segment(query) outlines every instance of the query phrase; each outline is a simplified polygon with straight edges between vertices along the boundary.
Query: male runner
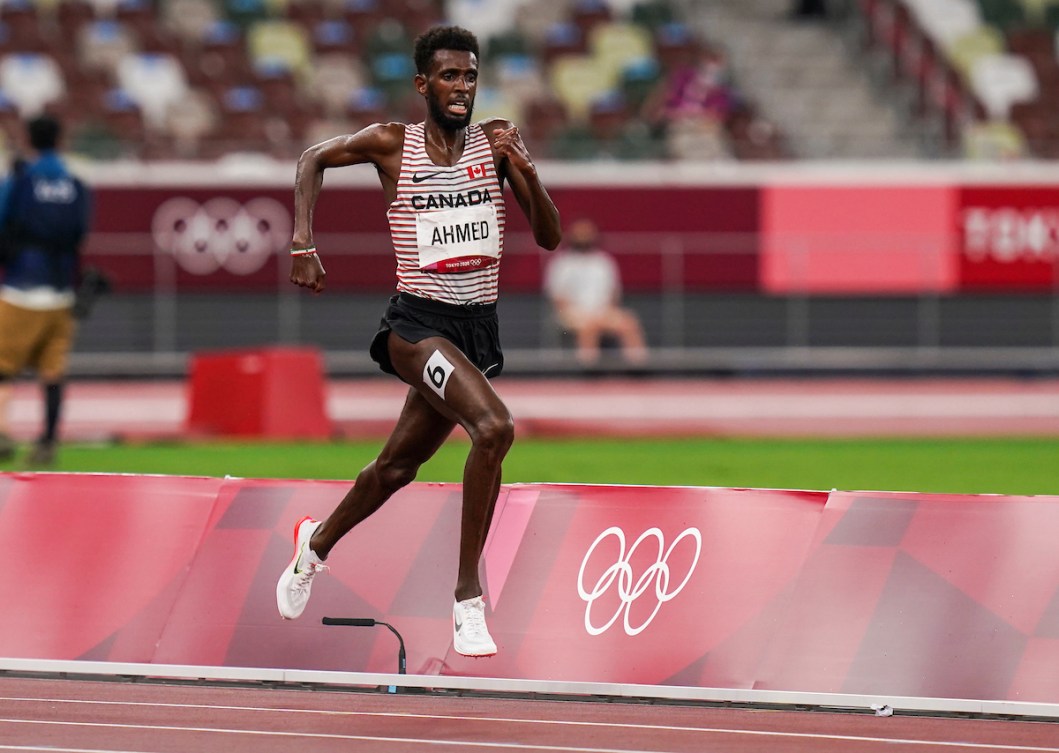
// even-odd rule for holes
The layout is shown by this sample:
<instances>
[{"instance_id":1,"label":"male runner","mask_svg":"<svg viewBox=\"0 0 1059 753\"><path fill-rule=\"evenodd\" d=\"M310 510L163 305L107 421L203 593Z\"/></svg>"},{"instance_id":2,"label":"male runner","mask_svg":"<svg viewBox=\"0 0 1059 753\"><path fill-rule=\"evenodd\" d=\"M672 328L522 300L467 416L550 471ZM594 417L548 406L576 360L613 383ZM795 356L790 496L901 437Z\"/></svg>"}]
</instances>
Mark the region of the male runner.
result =
<instances>
[{"instance_id":1,"label":"male runner","mask_svg":"<svg viewBox=\"0 0 1059 753\"><path fill-rule=\"evenodd\" d=\"M516 127L502 118L471 124L478 74L478 43L473 33L458 27L435 27L415 41L416 88L428 106L423 124L377 123L354 134L334 138L306 150L299 161L296 178L291 282L319 293L325 287L325 273L312 239L312 212L327 168L366 163L375 165L389 208L387 214L397 258L397 294L392 298L369 351L382 370L396 375L411 386L395 427L377 459L360 472L353 487L324 522L303 518L295 527L295 555L277 584L278 611L286 619L298 618L307 603L313 578L338 540L416 477L417 469L435 453L458 423L472 441L464 472L459 564L454 607L454 648L465 656L490 656L498 650L486 627L479 563L501 481L501 464L513 440L513 418L486 378L500 374L503 364L497 325L496 304L505 219L503 188L506 181L529 221L537 244L550 250L558 246L561 236L559 213L544 187Z\"/></svg>"}]
</instances>

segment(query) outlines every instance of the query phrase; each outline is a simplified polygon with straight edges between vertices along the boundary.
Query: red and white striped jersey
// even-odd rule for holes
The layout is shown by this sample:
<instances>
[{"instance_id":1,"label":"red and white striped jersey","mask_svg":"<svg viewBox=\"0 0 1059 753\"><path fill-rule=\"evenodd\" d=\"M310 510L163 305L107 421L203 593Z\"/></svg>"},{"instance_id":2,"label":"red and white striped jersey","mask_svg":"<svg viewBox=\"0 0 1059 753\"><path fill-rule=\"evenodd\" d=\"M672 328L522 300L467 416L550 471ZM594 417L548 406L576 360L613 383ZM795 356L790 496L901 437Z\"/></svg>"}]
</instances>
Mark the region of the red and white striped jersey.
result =
<instances>
[{"instance_id":1,"label":"red and white striped jersey","mask_svg":"<svg viewBox=\"0 0 1059 753\"><path fill-rule=\"evenodd\" d=\"M406 125L401 167L396 195L387 212L397 263L397 289L420 297L457 304L494 302L498 294L498 275L505 223L505 205L489 142L481 126L474 123L467 128L463 155L454 166L439 166L432 162L425 149L425 123Z\"/></svg>"}]
</instances>

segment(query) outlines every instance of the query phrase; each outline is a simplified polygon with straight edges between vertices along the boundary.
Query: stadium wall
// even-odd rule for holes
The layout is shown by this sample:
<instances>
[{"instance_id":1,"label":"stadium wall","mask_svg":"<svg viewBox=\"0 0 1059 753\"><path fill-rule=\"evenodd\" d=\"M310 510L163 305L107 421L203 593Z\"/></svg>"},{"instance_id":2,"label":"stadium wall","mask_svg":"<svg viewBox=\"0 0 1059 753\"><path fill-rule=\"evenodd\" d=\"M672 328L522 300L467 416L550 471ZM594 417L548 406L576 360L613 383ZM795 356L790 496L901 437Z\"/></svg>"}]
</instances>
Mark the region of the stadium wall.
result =
<instances>
[{"instance_id":1,"label":"stadium wall","mask_svg":"<svg viewBox=\"0 0 1059 753\"><path fill-rule=\"evenodd\" d=\"M191 665L394 672L397 643L389 631L322 627L322 616L374 618L393 624L406 640L409 673L573 681L1059 703L1059 563L1052 555L1059 530L1059 497L950 496L901 493L515 484L503 486L482 565L490 623L501 652L490 660L470 660L452 652L450 619L461 499L459 485L417 483L403 490L332 553L329 572L317 579L307 612L296 622L281 621L275 608L275 581L291 555L291 524L305 514L325 516L350 482L116 475L0 473L0 544L18 566L18 576L0 581L0 657Z\"/></svg>"},{"instance_id":2,"label":"stadium wall","mask_svg":"<svg viewBox=\"0 0 1059 753\"><path fill-rule=\"evenodd\" d=\"M1054 369L1059 360L1059 179L1047 165L914 165L541 165L541 171L567 222L582 215L596 219L621 268L628 300L640 312L653 347L671 349L670 363L710 349L846 349L935 351L939 359L960 349L1021 348ZM86 250L86 261L111 275L115 292L99 309L105 324L85 326L79 348L83 365L93 353L185 354L196 349L272 343L319 345L333 355L361 350L393 285L393 262L382 197L371 169L330 171L315 214L316 235L328 272L329 296L305 297L287 283L293 165L244 163L240 165L96 168L90 178L97 189L97 223ZM540 290L547 254L534 245L525 219L512 211L502 277L505 340L513 350L536 351L563 346ZM974 366L1010 363L1025 369L1031 362L981 350ZM347 323L340 336L316 325L318 321ZM229 338L207 322L228 322ZM542 362L515 356L513 365ZM362 328L359 311L370 311Z\"/></svg>"}]
</instances>

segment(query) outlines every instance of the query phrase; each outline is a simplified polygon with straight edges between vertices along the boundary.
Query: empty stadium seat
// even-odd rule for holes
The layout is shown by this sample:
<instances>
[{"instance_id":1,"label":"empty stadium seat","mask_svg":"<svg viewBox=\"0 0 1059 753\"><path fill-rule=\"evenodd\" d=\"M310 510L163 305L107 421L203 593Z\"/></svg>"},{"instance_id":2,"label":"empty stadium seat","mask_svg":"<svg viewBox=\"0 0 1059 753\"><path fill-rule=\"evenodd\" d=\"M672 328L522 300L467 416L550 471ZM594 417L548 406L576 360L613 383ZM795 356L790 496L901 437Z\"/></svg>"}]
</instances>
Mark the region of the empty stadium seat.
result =
<instances>
[{"instance_id":1,"label":"empty stadium seat","mask_svg":"<svg viewBox=\"0 0 1059 753\"><path fill-rule=\"evenodd\" d=\"M555 60L550 69L549 78L552 87L571 118L582 121L586 120L592 101L616 88L618 83L618 74L596 59L585 55L568 55Z\"/></svg>"},{"instance_id":2,"label":"empty stadium seat","mask_svg":"<svg viewBox=\"0 0 1059 753\"><path fill-rule=\"evenodd\" d=\"M1000 32L992 27L980 26L952 41L945 51L953 66L960 75L969 80L970 74L976 62L985 57L1001 54L1005 48L1003 38Z\"/></svg>"},{"instance_id":3,"label":"empty stadium seat","mask_svg":"<svg viewBox=\"0 0 1059 753\"><path fill-rule=\"evenodd\" d=\"M118 21L106 19L92 21L82 27L76 40L79 59L84 67L101 69L113 74L122 58L136 51L135 41L128 28Z\"/></svg>"},{"instance_id":4,"label":"empty stadium seat","mask_svg":"<svg viewBox=\"0 0 1059 753\"><path fill-rule=\"evenodd\" d=\"M360 89L368 83L369 77L359 60L343 54L328 54L318 57L307 80L307 85L310 95L321 105L326 115L335 116L344 114L349 101L350 93Z\"/></svg>"},{"instance_id":5,"label":"empty stadium seat","mask_svg":"<svg viewBox=\"0 0 1059 753\"><path fill-rule=\"evenodd\" d=\"M207 93L199 90L189 90L182 100L180 106L169 109L165 123L165 131L171 141L172 157L184 159L193 159L202 155L204 143L217 131L219 124L217 105Z\"/></svg>"},{"instance_id":6,"label":"empty stadium seat","mask_svg":"<svg viewBox=\"0 0 1059 753\"><path fill-rule=\"evenodd\" d=\"M917 24L941 49L947 49L962 37L972 33L983 25L982 13L974 0L904 0Z\"/></svg>"},{"instance_id":7,"label":"empty stadium seat","mask_svg":"<svg viewBox=\"0 0 1059 753\"><path fill-rule=\"evenodd\" d=\"M187 95L188 86L183 67L173 55L153 53L136 53L127 55L119 62L115 73L118 84L137 103L147 124L154 129L164 129L170 107L179 102Z\"/></svg>"},{"instance_id":8,"label":"empty stadium seat","mask_svg":"<svg viewBox=\"0 0 1059 753\"><path fill-rule=\"evenodd\" d=\"M964 156L970 159L992 161L1018 159L1026 155L1027 150L1023 135L1019 129L1007 121L989 121L969 125L964 133Z\"/></svg>"},{"instance_id":9,"label":"empty stadium seat","mask_svg":"<svg viewBox=\"0 0 1059 753\"><path fill-rule=\"evenodd\" d=\"M170 0L163 5L165 23L176 32L179 37L187 42L196 43L202 40L211 26L219 20L217 8L210 0Z\"/></svg>"},{"instance_id":10,"label":"empty stadium seat","mask_svg":"<svg viewBox=\"0 0 1059 753\"><path fill-rule=\"evenodd\" d=\"M65 85L58 65L50 56L39 53L17 53L4 56L0 61L0 88L9 99L15 102L21 115L26 118L40 113L46 105L60 99L65 91Z\"/></svg>"},{"instance_id":11,"label":"empty stadium seat","mask_svg":"<svg viewBox=\"0 0 1059 753\"><path fill-rule=\"evenodd\" d=\"M504 118L518 124L522 121L522 103L520 99L497 87L479 87L476 97L474 115L475 119Z\"/></svg>"},{"instance_id":12,"label":"empty stadium seat","mask_svg":"<svg viewBox=\"0 0 1059 753\"><path fill-rule=\"evenodd\" d=\"M279 20L256 21L247 28L246 44L251 63L255 68L280 65L298 74L304 73L310 65L311 55L307 32L304 28L293 22Z\"/></svg>"},{"instance_id":13,"label":"empty stadium seat","mask_svg":"<svg viewBox=\"0 0 1059 753\"><path fill-rule=\"evenodd\" d=\"M631 61L653 57L653 40L645 28L630 23L606 21L598 24L588 31L587 52L619 76Z\"/></svg>"},{"instance_id":14,"label":"empty stadium seat","mask_svg":"<svg viewBox=\"0 0 1059 753\"><path fill-rule=\"evenodd\" d=\"M1007 54L999 54L985 56L977 60L970 71L970 81L972 90L984 106L989 117L995 120L1006 120L1012 104L1033 101L1039 94L1038 81L1031 65L1025 57Z\"/></svg>"}]
</instances>

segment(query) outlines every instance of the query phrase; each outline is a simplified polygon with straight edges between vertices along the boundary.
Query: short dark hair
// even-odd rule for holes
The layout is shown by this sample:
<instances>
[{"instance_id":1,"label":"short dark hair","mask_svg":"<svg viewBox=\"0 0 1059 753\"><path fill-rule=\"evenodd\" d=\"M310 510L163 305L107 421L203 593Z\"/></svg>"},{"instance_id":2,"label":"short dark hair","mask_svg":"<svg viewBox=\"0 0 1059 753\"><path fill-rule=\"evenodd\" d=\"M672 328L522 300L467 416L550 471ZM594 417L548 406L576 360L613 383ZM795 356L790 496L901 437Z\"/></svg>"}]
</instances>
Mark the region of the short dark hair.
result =
<instances>
[{"instance_id":1,"label":"short dark hair","mask_svg":"<svg viewBox=\"0 0 1059 753\"><path fill-rule=\"evenodd\" d=\"M58 120L50 115L40 115L30 120L27 125L27 131L31 146L38 151L55 149L58 145L62 129Z\"/></svg>"},{"instance_id":2,"label":"short dark hair","mask_svg":"<svg viewBox=\"0 0 1059 753\"><path fill-rule=\"evenodd\" d=\"M416 38L414 48L414 61L418 74L427 74L435 53L439 50L453 50L470 52L479 58L479 44L477 38L472 32L457 26L436 26L423 33Z\"/></svg>"}]
</instances>

